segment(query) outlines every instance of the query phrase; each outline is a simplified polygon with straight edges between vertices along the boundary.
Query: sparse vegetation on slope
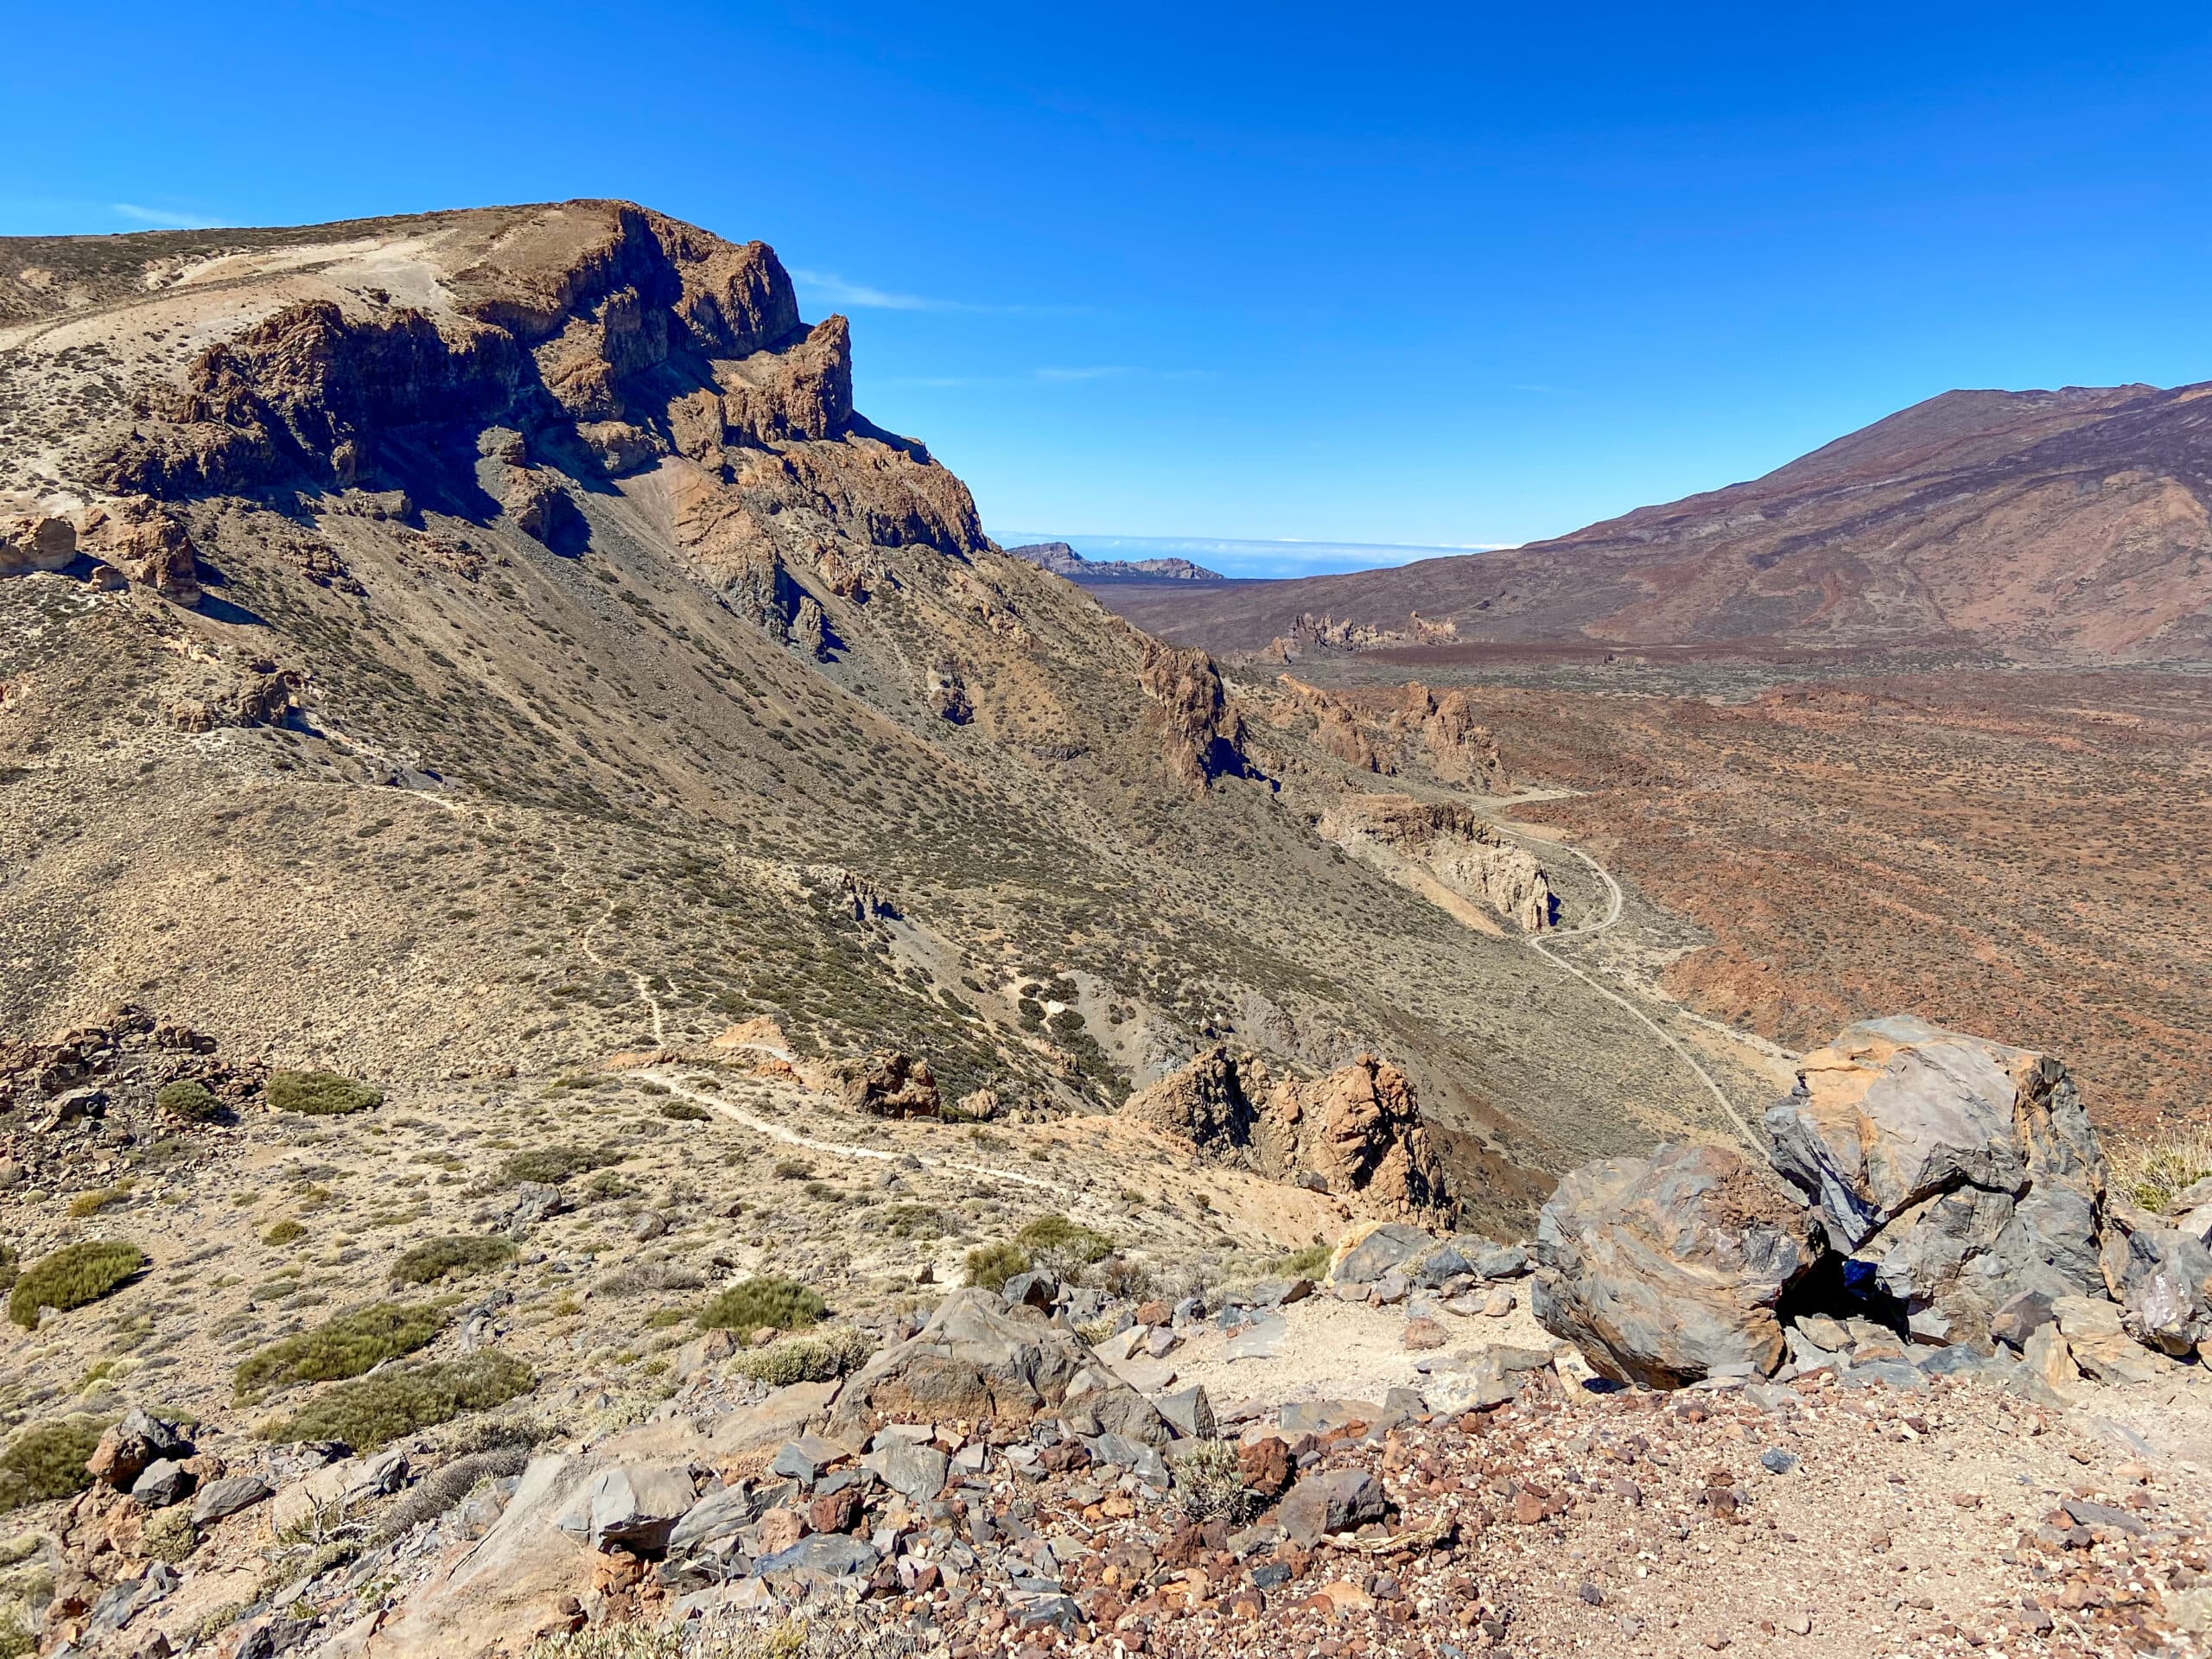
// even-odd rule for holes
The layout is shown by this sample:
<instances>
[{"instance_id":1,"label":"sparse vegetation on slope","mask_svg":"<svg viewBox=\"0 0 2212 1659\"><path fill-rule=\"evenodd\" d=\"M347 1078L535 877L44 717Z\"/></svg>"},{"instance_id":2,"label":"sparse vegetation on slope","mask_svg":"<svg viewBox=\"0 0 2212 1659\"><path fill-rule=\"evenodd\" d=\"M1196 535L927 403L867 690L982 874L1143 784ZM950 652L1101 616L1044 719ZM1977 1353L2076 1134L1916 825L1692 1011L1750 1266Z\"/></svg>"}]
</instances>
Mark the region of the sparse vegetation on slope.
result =
<instances>
[{"instance_id":1,"label":"sparse vegetation on slope","mask_svg":"<svg viewBox=\"0 0 2212 1659\"><path fill-rule=\"evenodd\" d=\"M266 1088L266 1098L273 1109L311 1116L346 1116L370 1109L381 1103L381 1091L333 1072L319 1071L279 1071L270 1074Z\"/></svg>"},{"instance_id":2,"label":"sparse vegetation on slope","mask_svg":"<svg viewBox=\"0 0 2212 1659\"><path fill-rule=\"evenodd\" d=\"M120 1240L95 1240L66 1245L38 1259L20 1273L9 1295L10 1319L27 1330L36 1330L43 1310L65 1312L95 1302L118 1290L147 1266L147 1257L137 1245Z\"/></svg>"},{"instance_id":3,"label":"sparse vegetation on slope","mask_svg":"<svg viewBox=\"0 0 2212 1659\"><path fill-rule=\"evenodd\" d=\"M275 1441L337 1440L363 1452L377 1449L395 1439L452 1419L466 1410L489 1409L524 1395L535 1386L535 1375L528 1365L496 1350L484 1350L459 1360L414 1367L400 1367L334 1384L296 1413L262 1427L262 1439Z\"/></svg>"},{"instance_id":4,"label":"sparse vegetation on slope","mask_svg":"<svg viewBox=\"0 0 2212 1659\"><path fill-rule=\"evenodd\" d=\"M331 1381L358 1376L386 1360L411 1353L432 1341L445 1325L445 1314L429 1306L378 1303L343 1312L315 1328L269 1344L237 1366L234 1379L235 1395L241 1402L257 1398L273 1389L303 1382Z\"/></svg>"},{"instance_id":5,"label":"sparse vegetation on slope","mask_svg":"<svg viewBox=\"0 0 2212 1659\"><path fill-rule=\"evenodd\" d=\"M518 1248L509 1240L487 1236L452 1236L427 1241L409 1249L393 1263L391 1276L395 1284L424 1287L450 1277L466 1277L512 1261L518 1254Z\"/></svg>"},{"instance_id":6,"label":"sparse vegetation on slope","mask_svg":"<svg viewBox=\"0 0 2212 1659\"><path fill-rule=\"evenodd\" d=\"M827 1313L827 1303L816 1291L791 1279L765 1274L742 1282L721 1292L700 1312L696 1321L701 1329L724 1329L745 1334L765 1327L792 1332L818 1324Z\"/></svg>"},{"instance_id":7,"label":"sparse vegetation on slope","mask_svg":"<svg viewBox=\"0 0 2212 1659\"><path fill-rule=\"evenodd\" d=\"M0 1510L75 1494L92 1485L92 1477L85 1466L95 1449L105 1425L96 1418L79 1415L34 1424L19 1431L0 1454Z\"/></svg>"}]
</instances>

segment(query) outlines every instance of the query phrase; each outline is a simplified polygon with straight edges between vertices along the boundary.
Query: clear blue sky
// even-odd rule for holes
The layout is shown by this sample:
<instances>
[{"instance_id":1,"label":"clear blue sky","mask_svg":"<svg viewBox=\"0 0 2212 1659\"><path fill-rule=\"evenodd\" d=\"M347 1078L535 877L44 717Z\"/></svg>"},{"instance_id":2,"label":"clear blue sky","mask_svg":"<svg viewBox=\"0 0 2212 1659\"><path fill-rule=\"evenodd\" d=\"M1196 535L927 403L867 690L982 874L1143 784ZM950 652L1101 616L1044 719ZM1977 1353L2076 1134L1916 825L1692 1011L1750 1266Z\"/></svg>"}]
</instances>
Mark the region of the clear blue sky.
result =
<instances>
[{"instance_id":1,"label":"clear blue sky","mask_svg":"<svg viewBox=\"0 0 2212 1659\"><path fill-rule=\"evenodd\" d=\"M1109 535L1460 544L1521 541L1758 472L1943 388L2212 378L2212 15L2201 4L1649 7L977 6L736 4L202 4L29 7L15 13L0 73L14 138L0 158L0 231L103 232L174 222L272 223L577 195L626 196L780 251L810 310L854 317L861 408L924 439L974 486L989 527Z\"/></svg>"}]
</instances>

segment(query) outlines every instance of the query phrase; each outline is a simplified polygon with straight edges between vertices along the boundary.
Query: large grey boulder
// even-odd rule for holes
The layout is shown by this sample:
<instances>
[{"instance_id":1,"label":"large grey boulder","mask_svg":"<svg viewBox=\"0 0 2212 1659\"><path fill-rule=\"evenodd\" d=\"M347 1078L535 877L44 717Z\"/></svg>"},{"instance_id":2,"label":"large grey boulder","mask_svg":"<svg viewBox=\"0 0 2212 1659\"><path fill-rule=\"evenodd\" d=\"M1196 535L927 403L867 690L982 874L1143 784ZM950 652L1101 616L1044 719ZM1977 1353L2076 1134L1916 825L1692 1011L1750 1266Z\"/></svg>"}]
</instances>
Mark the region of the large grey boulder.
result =
<instances>
[{"instance_id":1,"label":"large grey boulder","mask_svg":"<svg viewBox=\"0 0 2212 1659\"><path fill-rule=\"evenodd\" d=\"M2102 1288L2098 1222L2107 1179L2104 1160L2079 1095L2063 1065L2050 1056L1896 1017L1855 1025L1802 1061L1796 1089L1764 1115L1774 1168L1804 1194L1826 1238L1904 1306L1913 1336L1928 1342L1963 1342L1986 1351L1993 1313L2021 1292L2093 1295Z\"/></svg>"},{"instance_id":2,"label":"large grey boulder","mask_svg":"<svg viewBox=\"0 0 2212 1659\"><path fill-rule=\"evenodd\" d=\"M1147 1399L1116 1376L1088 1344L1034 1308L1007 1304L991 1291L970 1287L951 1294L915 1338L878 1352L838 1393L831 1429L858 1438L881 1421L937 1421L947 1419L1028 1421L1040 1414L1087 1410L1103 1430L1157 1446L1170 1438L1169 1427Z\"/></svg>"},{"instance_id":3,"label":"large grey boulder","mask_svg":"<svg viewBox=\"0 0 2212 1659\"><path fill-rule=\"evenodd\" d=\"M675 1467L620 1465L602 1471L582 1488L578 1498L556 1524L572 1536L587 1539L594 1548L623 1548L636 1554L658 1555L666 1551L676 1525L696 1505L695 1488L688 1470Z\"/></svg>"},{"instance_id":4,"label":"large grey boulder","mask_svg":"<svg viewBox=\"0 0 2212 1659\"><path fill-rule=\"evenodd\" d=\"M1427 1232L1402 1224L1384 1224L1352 1234L1339 1249L1328 1271L1332 1283L1361 1285L1376 1283L1391 1273L1404 1268L1435 1242Z\"/></svg>"},{"instance_id":5,"label":"large grey boulder","mask_svg":"<svg viewBox=\"0 0 2212 1659\"><path fill-rule=\"evenodd\" d=\"M1783 1293L1815 1262L1802 1215L1745 1161L1725 1149L1668 1143L1644 1158L1618 1157L1588 1164L1567 1175L1541 1213L1535 1243L1540 1268L1531 1287L1531 1308L1547 1330L1577 1344L1594 1370L1615 1381L1676 1388L1714 1374L1772 1373L1783 1359L1786 1345L1776 1310Z\"/></svg>"}]
</instances>

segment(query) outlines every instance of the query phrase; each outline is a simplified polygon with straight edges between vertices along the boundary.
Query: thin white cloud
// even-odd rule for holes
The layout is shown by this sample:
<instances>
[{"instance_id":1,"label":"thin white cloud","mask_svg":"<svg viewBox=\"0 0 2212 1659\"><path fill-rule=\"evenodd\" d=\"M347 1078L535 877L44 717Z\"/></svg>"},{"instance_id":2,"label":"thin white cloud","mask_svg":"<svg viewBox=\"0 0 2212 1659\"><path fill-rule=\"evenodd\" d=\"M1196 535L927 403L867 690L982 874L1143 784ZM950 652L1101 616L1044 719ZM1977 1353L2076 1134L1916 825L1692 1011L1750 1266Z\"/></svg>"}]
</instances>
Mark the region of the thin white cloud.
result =
<instances>
[{"instance_id":1,"label":"thin white cloud","mask_svg":"<svg viewBox=\"0 0 2212 1659\"><path fill-rule=\"evenodd\" d=\"M855 281L833 272L792 267L790 273L810 301L833 308L891 310L927 313L1057 317L1086 315L1092 308L1078 305L1041 305L983 303L916 295L884 289L868 283Z\"/></svg>"},{"instance_id":2,"label":"thin white cloud","mask_svg":"<svg viewBox=\"0 0 2212 1659\"><path fill-rule=\"evenodd\" d=\"M813 296L831 306L914 311L963 311L986 308L953 302L889 291L868 284L849 281L834 273L793 268L791 274L796 281L813 291Z\"/></svg>"},{"instance_id":3,"label":"thin white cloud","mask_svg":"<svg viewBox=\"0 0 2212 1659\"><path fill-rule=\"evenodd\" d=\"M111 211L120 217L144 225L168 228L208 228L220 225L220 220L203 216L183 213L125 202L111 203Z\"/></svg>"}]
</instances>

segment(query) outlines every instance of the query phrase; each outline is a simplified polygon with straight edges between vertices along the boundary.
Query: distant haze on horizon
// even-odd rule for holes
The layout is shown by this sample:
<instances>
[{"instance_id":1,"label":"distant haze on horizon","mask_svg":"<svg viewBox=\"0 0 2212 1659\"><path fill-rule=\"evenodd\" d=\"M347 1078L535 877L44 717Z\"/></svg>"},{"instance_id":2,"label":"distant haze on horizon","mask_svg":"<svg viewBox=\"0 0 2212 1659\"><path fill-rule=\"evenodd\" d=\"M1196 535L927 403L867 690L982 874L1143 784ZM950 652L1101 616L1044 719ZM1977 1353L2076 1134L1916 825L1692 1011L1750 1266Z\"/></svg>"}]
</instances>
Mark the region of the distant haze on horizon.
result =
<instances>
[{"instance_id":1,"label":"distant haze on horizon","mask_svg":"<svg viewBox=\"0 0 2212 1659\"><path fill-rule=\"evenodd\" d=\"M1230 577L1245 580L1282 579L1398 566L1421 560L1491 551L1510 544L1436 545L1232 538L1122 536L1053 531L1010 531L993 533L995 539L1007 548L1049 542L1065 542L1085 558L1095 562L1177 557Z\"/></svg>"},{"instance_id":2,"label":"distant haze on horizon","mask_svg":"<svg viewBox=\"0 0 2212 1659\"><path fill-rule=\"evenodd\" d=\"M860 409L918 439L972 486L986 524L1113 525L1123 539L1185 540L1190 525L1233 526L1241 539L1410 550L1533 541L1766 472L1836 437L1949 388L2183 384L2212 376L2212 10L2159 0L2109 17L2051 0L1827 10L1729 4L1659 10L1608 0L1572 14L1485 7L1415 10L1383 29L1336 5L1067 9L978 3L922 15L874 0L650 1L616 23L577 0L502 1L398 14L351 0L271 12L246 0L102 0L19 14L0 73L18 130L43 137L0 154L0 233L41 234L295 223L582 196L625 198L780 252L808 314L852 317ZM204 111L209 86L286 143L248 144ZM647 79L617 93L612 70L645 51ZM600 88L589 121L547 89Z\"/></svg>"}]
</instances>

